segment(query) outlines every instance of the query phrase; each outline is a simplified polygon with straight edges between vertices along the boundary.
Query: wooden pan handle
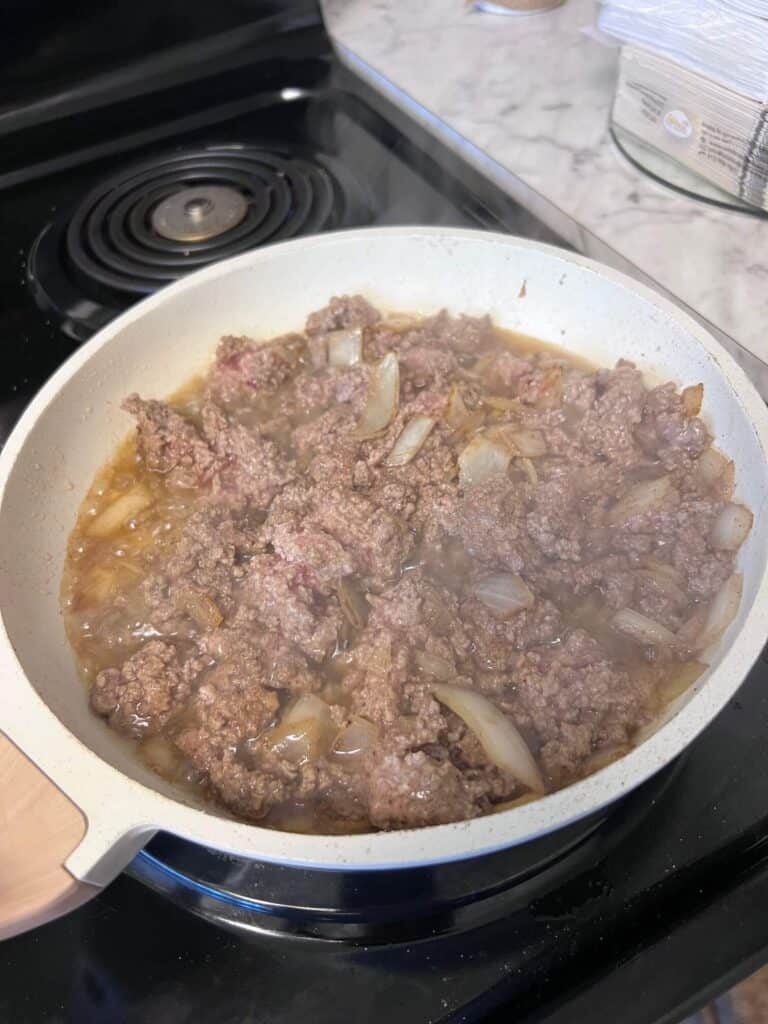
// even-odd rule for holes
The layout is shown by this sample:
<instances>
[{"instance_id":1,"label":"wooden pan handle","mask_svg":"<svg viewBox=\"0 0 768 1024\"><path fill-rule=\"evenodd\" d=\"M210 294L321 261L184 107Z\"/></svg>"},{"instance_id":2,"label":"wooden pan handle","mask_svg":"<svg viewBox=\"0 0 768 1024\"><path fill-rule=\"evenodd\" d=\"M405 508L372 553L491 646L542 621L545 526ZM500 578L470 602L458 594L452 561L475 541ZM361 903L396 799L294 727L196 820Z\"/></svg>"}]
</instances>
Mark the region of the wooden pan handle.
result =
<instances>
[{"instance_id":1,"label":"wooden pan handle","mask_svg":"<svg viewBox=\"0 0 768 1024\"><path fill-rule=\"evenodd\" d=\"M87 822L80 809L4 735L0 732L0 939L7 938L42 924L68 912L98 894L100 888L76 880L63 865L67 857L79 844L86 832Z\"/></svg>"}]
</instances>

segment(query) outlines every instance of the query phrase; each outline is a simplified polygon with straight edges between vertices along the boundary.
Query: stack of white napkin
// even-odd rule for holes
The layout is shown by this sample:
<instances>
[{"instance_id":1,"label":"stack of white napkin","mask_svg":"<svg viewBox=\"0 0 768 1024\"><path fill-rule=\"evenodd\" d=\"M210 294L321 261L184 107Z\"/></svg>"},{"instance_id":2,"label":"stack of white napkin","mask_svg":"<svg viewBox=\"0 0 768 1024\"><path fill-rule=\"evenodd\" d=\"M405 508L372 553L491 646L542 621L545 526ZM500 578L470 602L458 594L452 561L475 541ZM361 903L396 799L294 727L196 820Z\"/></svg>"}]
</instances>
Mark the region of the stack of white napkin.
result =
<instances>
[{"instance_id":1,"label":"stack of white napkin","mask_svg":"<svg viewBox=\"0 0 768 1024\"><path fill-rule=\"evenodd\" d=\"M613 116L614 123L744 201L768 210L768 0L602 0L598 23L600 30L623 42Z\"/></svg>"}]
</instances>

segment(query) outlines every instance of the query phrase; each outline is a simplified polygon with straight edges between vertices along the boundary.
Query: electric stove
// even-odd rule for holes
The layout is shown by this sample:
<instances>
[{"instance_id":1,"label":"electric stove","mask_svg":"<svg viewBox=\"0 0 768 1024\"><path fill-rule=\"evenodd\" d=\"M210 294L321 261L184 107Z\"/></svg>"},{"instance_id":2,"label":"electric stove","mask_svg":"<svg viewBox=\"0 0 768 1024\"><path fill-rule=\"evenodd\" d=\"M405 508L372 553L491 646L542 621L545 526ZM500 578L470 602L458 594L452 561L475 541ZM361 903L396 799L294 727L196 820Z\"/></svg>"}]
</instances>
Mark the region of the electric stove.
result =
<instances>
[{"instance_id":1,"label":"electric stove","mask_svg":"<svg viewBox=\"0 0 768 1024\"><path fill-rule=\"evenodd\" d=\"M74 914L0 946L0 1019L17 1022L314 1022L481 1022L673 1022L768 959L768 663L760 661L736 698L681 759L610 810L517 849L432 869L356 874L305 871L241 860L160 833L108 890ZM337 65L314 4L219 4L216 11L186 18L173 5L161 16L140 1L132 19L115 25L110 8L84 18L75 33L60 16L48 48L32 51L28 69L17 58L0 112L0 326L5 364L0 380L0 439L47 376L84 340L132 303L199 266L273 241L340 228L413 223L484 227L562 244L550 231ZM93 54L95 76L79 79L73 45ZM20 7L21 42L33 38Z\"/></svg>"}]
</instances>

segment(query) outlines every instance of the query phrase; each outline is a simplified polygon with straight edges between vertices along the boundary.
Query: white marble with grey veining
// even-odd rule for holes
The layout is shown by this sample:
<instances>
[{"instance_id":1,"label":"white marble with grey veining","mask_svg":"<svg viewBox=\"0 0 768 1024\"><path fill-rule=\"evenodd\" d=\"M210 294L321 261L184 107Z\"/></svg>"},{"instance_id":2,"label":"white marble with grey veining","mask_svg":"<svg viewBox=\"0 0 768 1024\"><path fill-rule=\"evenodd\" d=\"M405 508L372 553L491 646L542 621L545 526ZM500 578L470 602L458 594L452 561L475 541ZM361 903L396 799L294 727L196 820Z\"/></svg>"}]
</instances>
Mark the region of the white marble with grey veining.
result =
<instances>
[{"instance_id":1,"label":"white marble with grey veining","mask_svg":"<svg viewBox=\"0 0 768 1024\"><path fill-rule=\"evenodd\" d=\"M616 51L599 44L582 30L593 24L594 0L570 0L556 11L528 17L500 17L475 11L457 0L324 0L325 21L343 59L583 252L651 280L764 362L764 366L729 344L768 397L768 220L712 207L666 189L632 167L615 148L607 129L616 69Z\"/></svg>"}]
</instances>

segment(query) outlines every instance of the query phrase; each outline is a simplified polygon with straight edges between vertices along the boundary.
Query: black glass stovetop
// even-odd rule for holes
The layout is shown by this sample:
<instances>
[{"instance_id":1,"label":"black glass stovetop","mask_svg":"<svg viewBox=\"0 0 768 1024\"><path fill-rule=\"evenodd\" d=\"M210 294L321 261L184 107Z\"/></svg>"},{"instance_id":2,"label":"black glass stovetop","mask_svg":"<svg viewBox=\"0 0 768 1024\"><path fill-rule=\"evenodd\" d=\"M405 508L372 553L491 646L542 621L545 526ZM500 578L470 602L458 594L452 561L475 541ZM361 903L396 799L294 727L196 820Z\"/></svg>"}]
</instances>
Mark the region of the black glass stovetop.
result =
<instances>
[{"instance_id":1,"label":"black glass stovetop","mask_svg":"<svg viewBox=\"0 0 768 1024\"><path fill-rule=\"evenodd\" d=\"M224 856L160 834L108 890L68 917L0 945L0 1020L19 1022L219 1022L416 1024L490 1021L647 1024L675 1021L768 958L768 663L759 662L739 694L682 759L608 813L516 850L438 869L358 876L293 871ZM196 266L269 241L349 226L418 223L484 227L559 242L550 231L341 70L330 55L322 30L299 33L278 59L70 117L65 123L20 129L0 144L0 335L4 360L0 383L0 441L39 385L79 343L127 306Z\"/></svg>"}]
</instances>

